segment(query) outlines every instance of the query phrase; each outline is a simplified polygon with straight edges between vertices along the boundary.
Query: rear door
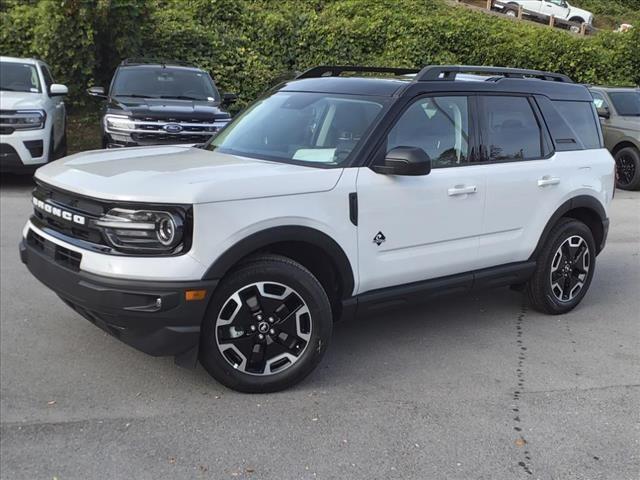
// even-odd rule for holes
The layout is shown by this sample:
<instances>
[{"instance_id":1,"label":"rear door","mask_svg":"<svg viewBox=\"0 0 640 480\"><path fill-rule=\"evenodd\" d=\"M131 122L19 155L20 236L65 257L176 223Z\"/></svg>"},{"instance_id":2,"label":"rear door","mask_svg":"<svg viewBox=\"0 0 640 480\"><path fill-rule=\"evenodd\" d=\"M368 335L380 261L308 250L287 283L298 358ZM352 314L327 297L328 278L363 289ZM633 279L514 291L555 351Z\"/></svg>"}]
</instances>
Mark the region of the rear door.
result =
<instances>
[{"instance_id":1,"label":"rear door","mask_svg":"<svg viewBox=\"0 0 640 480\"><path fill-rule=\"evenodd\" d=\"M398 146L422 148L432 159L432 172L424 176L397 176L377 174L368 168L360 168L357 181L358 207L358 229L360 292L419 281L474 270L478 259L478 237L481 231L485 196L485 178L482 165L478 166L471 163L475 141L472 114L474 107L473 97L462 95L423 96L415 100L406 108L385 139L383 154Z\"/></svg>"},{"instance_id":2,"label":"rear door","mask_svg":"<svg viewBox=\"0 0 640 480\"><path fill-rule=\"evenodd\" d=\"M534 99L524 95L478 95L480 132L482 140L482 159L486 166L487 186L485 216L479 246L479 267L488 267L526 260L534 249L540 233L555 210L562 202L566 186L570 183L565 166L554 157L549 136Z\"/></svg>"}]
</instances>

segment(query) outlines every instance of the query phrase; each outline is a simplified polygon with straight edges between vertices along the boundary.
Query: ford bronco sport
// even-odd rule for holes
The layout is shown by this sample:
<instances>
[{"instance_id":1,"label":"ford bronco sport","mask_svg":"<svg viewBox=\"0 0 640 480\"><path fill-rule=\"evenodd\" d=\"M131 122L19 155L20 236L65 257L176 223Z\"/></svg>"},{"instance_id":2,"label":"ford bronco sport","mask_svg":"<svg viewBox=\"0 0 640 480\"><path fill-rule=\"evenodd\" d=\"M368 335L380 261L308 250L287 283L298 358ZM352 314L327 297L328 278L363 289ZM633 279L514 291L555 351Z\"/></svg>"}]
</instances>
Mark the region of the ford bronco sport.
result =
<instances>
[{"instance_id":1,"label":"ford bronco sport","mask_svg":"<svg viewBox=\"0 0 640 480\"><path fill-rule=\"evenodd\" d=\"M550 314L566 313L581 303L593 278L598 253L604 248L608 230L608 207L614 194L614 160L605 148L590 91L563 75L536 71L487 67L433 66L421 70L363 67L316 67L279 86L247 108L204 147L164 146L87 152L73 155L37 170L32 216L25 225L20 249L22 259L32 273L78 313L126 343L152 355L174 355L179 364L195 364L197 357L211 375L230 388L246 392L268 392L290 387L311 372L326 352L334 320L449 293L464 293L479 288L509 286L523 289L534 308Z\"/></svg>"}]
</instances>

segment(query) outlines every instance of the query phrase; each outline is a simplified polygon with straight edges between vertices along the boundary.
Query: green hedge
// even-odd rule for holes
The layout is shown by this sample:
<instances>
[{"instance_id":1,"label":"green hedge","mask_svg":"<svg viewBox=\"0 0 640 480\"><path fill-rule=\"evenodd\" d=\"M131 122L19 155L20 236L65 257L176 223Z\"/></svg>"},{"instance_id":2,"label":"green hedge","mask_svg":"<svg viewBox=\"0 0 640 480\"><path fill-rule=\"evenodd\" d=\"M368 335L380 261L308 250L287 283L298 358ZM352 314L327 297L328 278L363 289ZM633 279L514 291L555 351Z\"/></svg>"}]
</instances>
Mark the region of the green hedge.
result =
<instances>
[{"instance_id":1,"label":"green hedge","mask_svg":"<svg viewBox=\"0 0 640 480\"><path fill-rule=\"evenodd\" d=\"M29 2L3 2L1 8L0 49L4 55L41 57L51 64L57 79L68 84L71 90L71 101L76 104L88 101L83 89L92 84L106 85L119 61L124 57L143 55L188 60L210 71L222 90L240 93L239 108L292 72L320 64L352 64L417 66L434 63L464 63L536 68L562 72L581 82L616 85L640 84L640 26L627 34L604 32L592 37L580 37L539 25L512 21L454 7L437 0L106 0L41 0ZM631 8L636 0L611 0L619 8Z\"/></svg>"}]
</instances>

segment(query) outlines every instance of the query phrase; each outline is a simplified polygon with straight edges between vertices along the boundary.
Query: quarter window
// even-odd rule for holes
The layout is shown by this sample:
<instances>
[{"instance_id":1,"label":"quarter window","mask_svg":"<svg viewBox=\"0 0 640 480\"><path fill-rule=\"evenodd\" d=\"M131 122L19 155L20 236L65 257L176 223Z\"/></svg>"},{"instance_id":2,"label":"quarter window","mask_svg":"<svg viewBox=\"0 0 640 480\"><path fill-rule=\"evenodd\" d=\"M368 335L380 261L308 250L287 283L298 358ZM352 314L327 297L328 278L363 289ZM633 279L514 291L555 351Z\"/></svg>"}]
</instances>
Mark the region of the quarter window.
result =
<instances>
[{"instance_id":1,"label":"quarter window","mask_svg":"<svg viewBox=\"0 0 640 480\"><path fill-rule=\"evenodd\" d=\"M464 96L450 96L446 97L426 97L415 102L406 110L388 135L387 144L387 152L397 147L420 147L431 157L433 168L456 166L468 163L469 159L469 115L468 98Z\"/></svg>"},{"instance_id":2,"label":"quarter window","mask_svg":"<svg viewBox=\"0 0 640 480\"><path fill-rule=\"evenodd\" d=\"M518 161L544 158L546 154L545 140L529 100L525 97L497 96L479 96L480 108L483 113L481 118L483 143L486 148L486 160L491 162Z\"/></svg>"},{"instance_id":3,"label":"quarter window","mask_svg":"<svg viewBox=\"0 0 640 480\"><path fill-rule=\"evenodd\" d=\"M553 101L554 105L565 121L573 130L586 149L594 149L601 148L601 142L598 128L597 119L592 102L560 101Z\"/></svg>"},{"instance_id":4,"label":"quarter window","mask_svg":"<svg viewBox=\"0 0 640 480\"><path fill-rule=\"evenodd\" d=\"M42 72L44 80L45 85L47 90L47 92L52 84L53 84L53 80L51 74L47 66L42 66Z\"/></svg>"}]
</instances>

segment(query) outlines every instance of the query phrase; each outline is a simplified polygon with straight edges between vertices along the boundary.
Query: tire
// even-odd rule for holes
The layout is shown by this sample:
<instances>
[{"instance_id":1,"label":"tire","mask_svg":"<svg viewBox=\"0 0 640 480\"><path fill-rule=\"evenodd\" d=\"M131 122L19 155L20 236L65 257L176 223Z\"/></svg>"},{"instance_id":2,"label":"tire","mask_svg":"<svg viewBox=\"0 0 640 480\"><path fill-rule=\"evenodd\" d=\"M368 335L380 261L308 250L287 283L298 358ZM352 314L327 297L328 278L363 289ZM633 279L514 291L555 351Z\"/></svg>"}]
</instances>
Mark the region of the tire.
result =
<instances>
[{"instance_id":1,"label":"tire","mask_svg":"<svg viewBox=\"0 0 640 480\"><path fill-rule=\"evenodd\" d=\"M509 17L512 18L517 18L518 14L518 9L513 7L506 6L504 9L504 14Z\"/></svg>"},{"instance_id":2,"label":"tire","mask_svg":"<svg viewBox=\"0 0 640 480\"><path fill-rule=\"evenodd\" d=\"M305 267L286 257L274 255L263 255L255 257L240 265L223 279L213 296L203 321L200 346L200 361L210 375L224 385L234 390L247 393L262 393L279 391L290 387L301 381L315 368L322 358L330 341L333 322L330 303L326 293L319 282Z\"/></svg>"},{"instance_id":3,"label":"tire","mask_svg":"<svg viewBox=\"0 0 640 480\"><path fill-rule=\"evenodd\" d=\"M632 146L620 149L615 155L616 169L616 187L625 190L640 190L640 152Z\"/></svg>"},{"instance_id":4,"label":"tire","mask_svg":"<svg viewBox=\"0 0 640 480\"><path fill-rule=\"evenodd\" d=\"M537 267L525 290L530 304L538 311L553 315L567 313L576 307L584 297L589 287L593 277L596 261L596 249L593 235L588 226L577 220L570 218L562 218L551 231L537 259Z\"/></svg>"}]
</instances>

